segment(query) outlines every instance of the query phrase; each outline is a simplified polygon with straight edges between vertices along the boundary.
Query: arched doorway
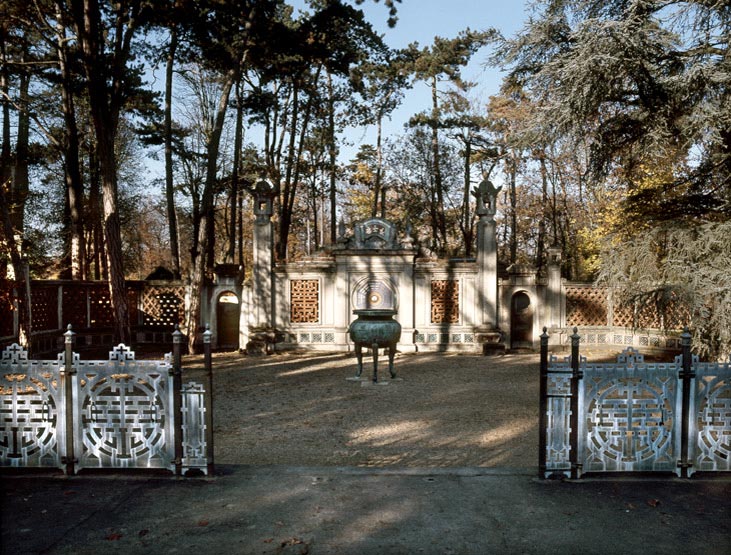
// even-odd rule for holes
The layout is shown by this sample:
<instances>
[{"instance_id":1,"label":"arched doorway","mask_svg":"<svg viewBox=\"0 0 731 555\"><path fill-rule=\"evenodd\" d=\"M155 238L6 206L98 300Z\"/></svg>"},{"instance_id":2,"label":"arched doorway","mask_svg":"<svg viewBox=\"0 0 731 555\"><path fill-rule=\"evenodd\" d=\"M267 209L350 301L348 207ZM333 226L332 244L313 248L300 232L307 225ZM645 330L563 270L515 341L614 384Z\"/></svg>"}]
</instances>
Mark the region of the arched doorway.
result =
<instances>
[{"instance_id":1,"label":"arched doorway","mask_svg":"<svg viewBox=\"0 0 731 555\"><path fill-rule=\"evenodd\" d=\"M533 347L533 322L534 310L529 296L526 292L522 291L514 294L511 303L511 330L510 337L511 349L520 349L524 348L529 349Z\"/></svg>"},{"instance_id":2,"label":"arched doorway","mask_svg":"<svg viewBox=\"0 0 731 555\"><path fill-rule=\"evenodd\" d=\"M239 323L240 315L239 300L236 294L232 292L224 292L218 298L216 314L217 315L218 348L237 349L239 346Z\"/></svg>"}]
</instances>

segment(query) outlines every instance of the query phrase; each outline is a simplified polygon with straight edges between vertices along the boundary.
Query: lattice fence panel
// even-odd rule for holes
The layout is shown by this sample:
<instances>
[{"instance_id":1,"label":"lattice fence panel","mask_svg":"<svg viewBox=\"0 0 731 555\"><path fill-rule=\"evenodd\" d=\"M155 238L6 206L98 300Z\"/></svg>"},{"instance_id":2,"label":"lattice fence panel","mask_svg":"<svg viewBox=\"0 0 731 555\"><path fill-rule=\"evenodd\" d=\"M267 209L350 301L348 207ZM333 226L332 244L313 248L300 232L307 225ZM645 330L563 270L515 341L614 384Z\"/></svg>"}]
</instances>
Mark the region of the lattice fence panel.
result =
<instances>
[{"instance_id":1,"label":"lattice fence panel","mask_svg":"<svg viewBox=\"0 0 731 555\"><path fill-rule=\"evenodd\" d=\"M651 304L647 304L638 308L636 325L640 328L646 328L657 329L661 328L661 315L657 308Z\"/></svg>"},{"instance_id":2,"label":"lattice fence panel","mask_svg":"<svg viewBox=\"0 0 731 555\"><path fill-rule=\"evenodd\" d=\"M687 306L682 303L676 297L668 303L663 312L653 304L648 304L638 309L636 326L640 328L658 329L662 328L667 329L681 329L690 322L690 312Z\"/></svg>"},{"instance_id":3,"label":"lattice fence panel","mask_svg":"<svg viewBox=\"0 0 731 555\"><path fill-rule=\"evenodd\" d=\"M34 331L54 330L59 329L58 314L58 290L56 286L33 286L31 293L33 328Z\"/></svg>"},{"instance_id":4,"label":"lattice fence panel","mask_svg":"<svg viewBox=\"0 0 731 555\"><path fill-rule=\"evenodd\" d=\"M607 288L583 287L572 287L570 286L566 288L566 296L567 326L603 326L607 325Z\"/></svg>"},{"instance_id":5,"label":"lattice fence panel","mask_svg":"<svg viewBox=\"0 0 731 555\"><path fill-rule=\"evenodd\" d=\"M175 325L183 322L185 317L185 286L146 286L141 295L142 318L142 322L144 326L156 327L168 329L173 329Z\"/></svg>"},{"instance_id":6,"label":"lattice fence panel","mask_svg":"<svg viewBox=\"0 0 731 555\"><path fill-rule=\"evenodd\" d=\"M4 337L13 336L15 332L14 327L14 314L15 308L13 304L12 283L8 280L0 277L0 311L6 315L6 317L0 318L0 337Z\"/></svg>"},{"instance_id":7,"label":"lattice fence panel","mask_svg":"<svg viewBox=\"0 0 731 555\"><path fill-rule=\"evenodd\" d=\"M290 319L292 323L319 323L319 280L315 279L305 279L303 280L290 280Z\"/></svg>"},{"instance_id":8,"label":"lattice fence panel","mask_svg":"<svg viewBox=\"0 0 731 555\"><path fill-rule=\"evenodd\" d=\"M128 288L127 290L127 294L129 317L130 322L132 326L138 324L139 312L138 306L139 304L139 293L137 290Z\"/></svg>"},{"instance_id":9,"label":"lattice fence panel","mask_svg":"<svg viewBox=\"0 0 731 555\"><path fill-rule=\"evenodd\" d=\"M459 312L459 280L431 280L431 323L458 323L460 315Z\"/></svg>"},{"instance_id":10,"label":"lattice fence panel","mask_svg":"<svg viewBox=\"0 0 731 555\"><path fill-rule=\"evenodd\" d=\"M615 302L613 309L613 318L612 325L618 327L633 327L634 323L634 305L630 304L621 304Z\"/></svg>"},{"instance_id":11,"label":"lattice fence panel","mask_svg":"<svg viewBox=\"0 0 731 555\"><path fill-rule=\"evenodd\" d=\"M88 327L87 318L87 287L83 285L64 284L62 297L63 325L71 324L74 330L83 329Z\"/></svg>"},{"instance_id":12,"label":"lattice fence panel","mask_svg":"<svg viewBox=\"0 0 731 555\"><path fill-rule=\"evenodd\" d=\"M89 322L90 327L111 327L114 323L114 315L109 291L106 284L95 284L89 286L88 294L89 298L90 321Z\"/></svg>"}]
</instances>

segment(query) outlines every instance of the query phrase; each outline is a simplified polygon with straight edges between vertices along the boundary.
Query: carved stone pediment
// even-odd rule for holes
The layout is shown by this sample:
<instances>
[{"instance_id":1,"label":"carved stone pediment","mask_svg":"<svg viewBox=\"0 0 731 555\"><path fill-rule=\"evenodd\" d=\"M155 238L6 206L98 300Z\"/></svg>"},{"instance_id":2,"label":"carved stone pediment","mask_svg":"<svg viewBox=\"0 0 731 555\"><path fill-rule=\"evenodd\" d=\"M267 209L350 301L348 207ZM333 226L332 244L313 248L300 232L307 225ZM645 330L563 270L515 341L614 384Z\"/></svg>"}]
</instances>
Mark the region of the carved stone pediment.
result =
<instances>
[{"instance_id":1,"label":"carved stone pediment","mask_svg":"<svg viewBox=\"0 0 731 555\"><path fill-rule=\"evenodd\" d=\"M396 249L401 247L397 241L397 230L395 224L384 219L378 218L372 218L356 223L354 227L354 235L352 243L352 247L358 249Z\"/></svg>"}]
</instances>

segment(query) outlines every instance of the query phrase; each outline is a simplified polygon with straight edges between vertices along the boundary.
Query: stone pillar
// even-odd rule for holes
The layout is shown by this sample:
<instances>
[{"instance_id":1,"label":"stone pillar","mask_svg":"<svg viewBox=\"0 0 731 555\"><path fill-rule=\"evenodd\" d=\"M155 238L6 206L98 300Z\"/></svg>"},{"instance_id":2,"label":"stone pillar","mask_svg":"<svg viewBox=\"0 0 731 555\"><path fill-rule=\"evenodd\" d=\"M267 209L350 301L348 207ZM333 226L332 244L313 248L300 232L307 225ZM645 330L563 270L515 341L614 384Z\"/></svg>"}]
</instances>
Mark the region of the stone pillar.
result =
<instances>
[{"instance_id":1,"label":"stone pillar","mask_svg":"<svg viewBox=\"0 0 731 555\"><path fill-rule=\"evenodd\" d=\"M550 328L562 327L564 323L562 315L562 300L561 265L562 257L561 248L555 245L547 249L548 255L548 263L547 272L548 276L546 298L547 312L546 316L547 320L546 325Z\"/></svg>"},{"instance_id":2,"label":"stone pillar","mask_svg":"<svg viewBox=\"0 0 731 555\"><path fill-rule=\"evenodd\" d=\"M497 290L497 256L496 223L492 217L481 216L477 226L477 252L478 286L481 314L480 321L481 327L497 328L497 303L498 299Z\"/></svg>"},{"instance_id":3,"label":"stone pillar","mask_svg":"<svg viewBox=\"0 0 731 555\"><path fill-rule=\"evenodd\" d=\"M254 198L254 213L256 217L253 229L253 267L251 287L249 327L258 328L269 328L273 326L273 227L271 220L273 212L272 202L273 196L273 187L265 181L261 180L257 184L253 192Z\"/></svg>"},{"instance_id":4,"label":"stone pillar","mask_svg":"<svg viewBox=\"0 0 731 555\"><path fill-rule=\"evenodd\" d=\"M501 187L496 187L485 178L473 192L477 202L476 213L480 218L477 225L477 291L479 307L479 324L475 331L477 342L483 344L483 353L504 350L498 325L498 289L496 223L494 217L496 210L496 199Z\"/></svg>"}]
</instances>

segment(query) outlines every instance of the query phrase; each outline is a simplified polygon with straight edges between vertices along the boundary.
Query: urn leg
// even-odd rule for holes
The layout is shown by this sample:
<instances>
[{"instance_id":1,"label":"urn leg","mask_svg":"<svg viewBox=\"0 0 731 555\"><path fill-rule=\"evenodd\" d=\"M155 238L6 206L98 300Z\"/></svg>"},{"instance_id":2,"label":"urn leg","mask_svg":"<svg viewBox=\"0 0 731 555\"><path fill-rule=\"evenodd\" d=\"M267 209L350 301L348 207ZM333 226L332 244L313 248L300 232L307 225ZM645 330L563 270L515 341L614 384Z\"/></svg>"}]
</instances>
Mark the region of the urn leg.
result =
<instances>
[{"instance_id":1,"label":"urn leg","mask_svg":"<svg viewBox=\"0 0 731 555\"><path fill-rule=\"evenodd\" d=\"M373 382L377 384L377 378L378 356L378 345L377 343L373 343L372 348L371 346L373 357Z\"/></svg>"},{"instance_id":2,"label":"urn leg","mask_svg":"<svg viewBox=\"0 0 731 555\"><path fill-rule=\"evenodd\" d=\"M394 361L396 350L396 344L392 342L389 346L388 354L389 362L389 370L391 378L395 380L396 376L394 369Z\"/></svg>"},{"instance_id":3,"label":"urn leg","mask_svg":"<svg viewBox=\"0 0 731 555\"><path fill-rule=\"evenodd\" d=\"M356 377L360 377L362 373L363 368L363 364L362 345L356 342L355 347L355 352L357 360L357 372Z\"/></svg>"}]
</instances>

